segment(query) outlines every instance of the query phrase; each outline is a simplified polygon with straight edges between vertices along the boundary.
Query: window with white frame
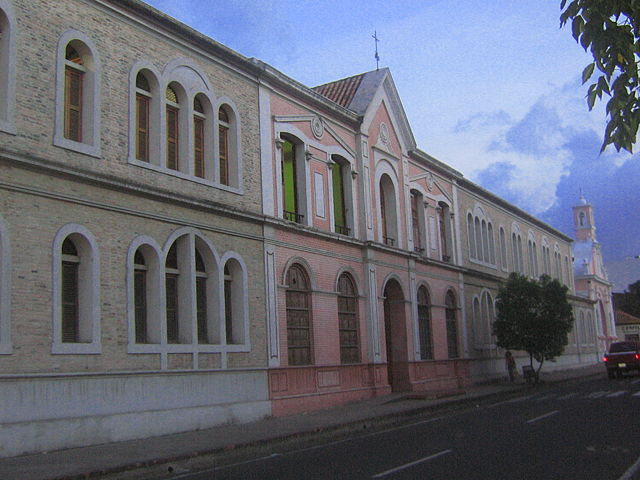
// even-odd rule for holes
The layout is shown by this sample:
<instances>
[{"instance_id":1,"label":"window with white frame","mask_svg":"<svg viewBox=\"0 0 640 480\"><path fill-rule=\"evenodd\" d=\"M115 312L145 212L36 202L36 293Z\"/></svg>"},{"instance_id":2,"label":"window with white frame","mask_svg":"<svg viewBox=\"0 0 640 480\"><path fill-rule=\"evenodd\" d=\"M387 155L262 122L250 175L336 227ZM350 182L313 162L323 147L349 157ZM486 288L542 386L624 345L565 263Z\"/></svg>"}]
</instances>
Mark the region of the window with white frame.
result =
<instances>
[{"instance_id":1,"label":"window with white frame","mask_svg":"<svg viewBox=\"0 0 640 480\"><path fill-rule=\"evenodd\" d=\"M11 10L11 6L4 0L0 0L0 131L16 134L14 119L15 111L15 35L15 21Z\"/></svg>"},{"instance_id":2,"label":"window with white frame","mask_svg":"<svg viewBox=\"0 0 640 480\"><path fill-rule=\"evenodd\" d=\"M71 224L64 227L59 231L54 240L53 261L53 279L54 331L52 353L100 353L100 342L99 255L96 242L92 234L83 227Z\"/></svg>"},{"instance_id":3,"label":"window with white frame","mask_svg":"<svg viewBox=\"0 0 640 480\"><path fill-rule=\"evenodd\" d=\"M479 262L494 266L496 265L495 243L493 225L491 221L486 219L483 211L478 207L475 214L468 213L467 218L467 233L469 245L469 258L473 261Z\"/></svg>"},{"instance_id":4,"label":"window with white frame","mask_svg":"<svg viewBox=\"0 0 640 480\"><path fill-rule=\"evenodd\" d=\"M450 289L445 296L445 315L447 338L447 344L448 358L452 359L460 357L459 356L457 314L457 307L456 296Z\"/></svg>"},{"instance_id":5,"label":"window with white frame","mask_svg":"<svg viewBox=\"0 0 640 480\"><path fill-rule=\"evenodd\" d=\"M555 277L562 282L563 280L562 269L562 265L561 254L560 254L558 245L556 245L554 249L554 261Z\"/></svg>"},{"instance_id":6,"label":"window with white frame","mask_svg":"<svg viewBox=\"0 0 640 480\"><path fill-rule=\"evenodd\" d=\"M308 365L313 364L313 335L311 301L311 287L309 278L304 268L298 264L294 264L289 267L286 276L286 314L288 361L288 365Z\"/></svg>"},{"instance_id":7,"label":"window with white frame","mask_svg":"<svg viewBox=\"0 0 640 480\"><path fill-rule=\"evenodd\" d=\"M97 53L92 41L86 35L76 31L68 31L59 39L56 84L56 116L54 140L54 144L61 147L94 156L100 156L100 64Z\"/></svg>"},{"instance_id":8,"label":"window with white frame","mask_svg":"<svg viewBox=\"0 0 640 480\"><path fill-rule=\"evenodd\" d=\"M530 232L528 242L528 251L529 271L529 275L533 278L538 278L539 274L538 268L537 251L537 245L535 239Z\"/></svg>"},{"instance_id":9,"label":"window with white frame","mask_svg":"<svg viewBox=\"0 0 640 480\"><path fill-rule=\"evenodd\" d=\"M244 344L248 342L247 335L248 321L247 302L247 281L246 268L239 257L231 257L225 262L224 271L224 299L225 337L227 345Z\"/></svg>"},{"instance_id":10,"label":"window with white frame","mask_svg":"<svg viewBox=\"0 0 640 480\"><path fill-rule=\"evenodd\" d=\"M350 274L344 273L338 278L337 293L338 293L337 300L338 320L340 352L340 360L342 364L360 363L359 331L358 312L357 313L358 300L358 296L355 284Z\"/></svg>"},{"instance_id":11,"label":"window with white frame","mask_svg":"<svg viewBox=\"0 0 640 480\"><path fill-rule=\"evenodd\" d=\"M149 237L140 237L130 245L128 269L128 285L130 352L135 353L155 352L164 350L180 352L201 351L245 351L249 348L248 335L248 302L246 265L239 255L229 251L220 261L210 243L200 233L185 230L176 234L167 247L163 256L159 246ZM222 272L218 265L224 265Z\"/></svg>"},{"instance_id":12,"label":"window with white frame","mask_svg":"<svg viewBox=\"0 0 640 480\"><path fill-rule=\"evenodd\" d=\"M502 225L499 230L500 255L501 257L501 266L504 271L508 270L508 260L506 238L505 231Z\"/></svg>"},{"instance_id":13,"label":"window with white frame","mask_svg":"<svg viewBox=\"0 0 640 480\"><path fill-rule=\"evenodd\" d=\"M418 288L417 296L418 318L418 327L420 350L420 359L425 360L429 360L433 359L433 344L432 337L431 314L431 305L429 292L426 287L423 285Z\"/></svg>"},{"instance_id":14,"label":"window with white frame","mask_svg":"<svg viewBox=\"0 0 640 480\"><path fill-rule=\"evenodd\" d=\"M282 214L284 219L297 223L306 224L310 221L306 217L307 204L306 191L306 172L305 149L304 145L299 139L285 134L281 134L282 142L278 143L280 150L281 157L282 207Z\"/></svg>"},{"instance_id":15,"label":"window with white frame","mask_svg":"<svg viewBox=\"0 0 640 480\"><path fill-rule=\"evenodd\" d=\"M523 274L525 273L524 268L523 253L522 242L522 238L519 231L512 232L512 245L513 267L513 271Z\"/></svg>"},{"instance_id":16,"label":"window with white frame","mask_svg":"<svg viewBox=\"0 0 640 480\"><path fill-rule=\"evenodd\" d=\"M338 155L331 155L332 164L330 164L332 184L332 192L334 229L336 233L349 236L352 235L353 225L353 214L351 179L351 164L345 159Z\"/></svg>"},{"instance_id":17,"label":"window with white frame","mask_svg":"<svg viewBox=\"0 0 640 480\"><path fill-rule=\"evenodd\" d=\"M389 246L397 246L398 239L396 194L393 182L388 174L384 174L380 177L379 188L379 206L382 240L383 243Z\"/></svg>"},{"instance_id":18,"label":"window with white frame","mask_svg":"<svg viewBox=\"0 0 640 480\"><path fill-rule=\"evenodd\" d=\"M441 260L444 262L452 262L453 246L453 240L451 218L451 213L449 205L442 201L438 203L437 211L438 215Z\"/></svg>"},{"instance_id":19,"label":"window with white frame","mask_svg":"<svg viewBox=\"0 0 640 480\"><path fill-rule=\"evenodd\" d=\"M426 227L424 219L424 199L422 194L416 190L411 190L410 193L411 219L413 243L413 248L416 253L422 254L426 248L426 234L425 236Z\"/></svg>"},{"instance_id":20,"label":"window with white frame","mask_svg":"<svg viewBox=\"0 0 640 480\"><path fill-rule=\"evenodd\" d=\"M161 316L161 303L162 297L159 284L160 268L159 248L143 243L135 249L133 256L133 267L129 266L129 297L133 298L132 313L130 313L130 320L133 324L133 336L136 344L161 344L160 320Z\"/></svg>"}]
</instances>

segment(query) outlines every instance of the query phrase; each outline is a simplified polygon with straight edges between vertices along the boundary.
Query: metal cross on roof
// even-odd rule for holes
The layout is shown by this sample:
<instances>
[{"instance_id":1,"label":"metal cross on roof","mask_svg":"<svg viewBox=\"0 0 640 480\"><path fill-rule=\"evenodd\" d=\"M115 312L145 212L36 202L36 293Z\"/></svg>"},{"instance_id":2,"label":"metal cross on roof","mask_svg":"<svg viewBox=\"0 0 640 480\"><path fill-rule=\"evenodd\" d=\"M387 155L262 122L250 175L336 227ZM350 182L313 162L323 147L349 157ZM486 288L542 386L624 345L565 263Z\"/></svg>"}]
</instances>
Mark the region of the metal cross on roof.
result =
<instances>
[{"instance_id":1,"label":"metal cross on roof","mask_svg":"<svg viewBox=\"0 0 640 480\"><path fill-rule=\"evenodd\" d=\"M371 36L374 38L375 44L375 51L376 67L376 71L379 70L379 62L380 58L378 52L378 45L377 45L379 42L380 41L377 36L377 31L374 31L374 35Z\"/></svg>"}]
</instances>

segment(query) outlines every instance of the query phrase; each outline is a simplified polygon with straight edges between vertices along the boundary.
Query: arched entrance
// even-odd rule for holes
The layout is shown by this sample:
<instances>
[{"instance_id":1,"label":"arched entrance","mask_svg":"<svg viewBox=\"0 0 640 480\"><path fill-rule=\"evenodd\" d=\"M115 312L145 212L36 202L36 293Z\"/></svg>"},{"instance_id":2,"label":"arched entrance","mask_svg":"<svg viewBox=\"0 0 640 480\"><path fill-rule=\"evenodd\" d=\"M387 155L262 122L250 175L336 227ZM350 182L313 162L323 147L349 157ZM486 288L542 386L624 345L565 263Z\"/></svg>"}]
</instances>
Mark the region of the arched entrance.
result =
<instances>
[{"instance_id":1,"label":"arched entrance","mask_svg":"<svg viewBox=\"0 0 640 480\"><path fill-rule=\"evenodd\" d=\"M405 311L405 301L401 286L397 281L392 279L386 285L384 291L384 312L385 332L386 350L388 369L388 379L393 391L404 391L409 390L408 354Z\"/></svg>"}]
</instances>

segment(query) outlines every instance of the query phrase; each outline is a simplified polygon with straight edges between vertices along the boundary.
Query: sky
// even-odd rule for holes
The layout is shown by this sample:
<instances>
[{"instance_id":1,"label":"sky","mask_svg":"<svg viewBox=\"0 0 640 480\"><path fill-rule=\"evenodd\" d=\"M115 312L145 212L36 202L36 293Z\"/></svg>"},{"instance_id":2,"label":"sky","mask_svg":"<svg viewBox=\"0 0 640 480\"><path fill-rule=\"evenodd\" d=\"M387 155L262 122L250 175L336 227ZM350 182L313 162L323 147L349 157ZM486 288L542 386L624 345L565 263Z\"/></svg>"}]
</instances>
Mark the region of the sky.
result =
<instances>
[{"instance_id":1,"label":"sky","mask_svg":"<svg viewBox=\"0 0 640 480\"><path fill-rule=\"evenodd\" d=\"M389 67L419 148L463 173L466 177L573 237L572 207L578 203L581 192L594 207L598 238L615 292L640 279L640 260L632 258L640 253L640 217L639 200L640 158L611 148L600 154L605 117L602 103L589 113L585 100L586 86L581 85L581 71L592 59L572 38L569 27L559 28L560 0L544 1L501 0L490 2L429 0L366 1L340 0L147 0L148 3L245 56L258 58L296 80L311 87L375 69L373 32L377 32L380 67Z\"/></svg>"}]
</instances>

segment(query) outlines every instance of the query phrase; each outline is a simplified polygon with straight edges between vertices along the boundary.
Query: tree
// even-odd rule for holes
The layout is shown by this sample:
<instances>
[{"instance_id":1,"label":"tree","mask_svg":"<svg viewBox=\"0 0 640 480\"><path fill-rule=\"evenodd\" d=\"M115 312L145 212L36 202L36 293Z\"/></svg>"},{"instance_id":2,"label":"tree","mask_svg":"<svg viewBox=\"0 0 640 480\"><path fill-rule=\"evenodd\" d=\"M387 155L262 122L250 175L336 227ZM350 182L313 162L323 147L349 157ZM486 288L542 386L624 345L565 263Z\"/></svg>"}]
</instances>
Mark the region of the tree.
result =
<instances>
[{"instance_id":1,"label":"tree","mask_svg":"<svg viewBox=\"0 0 640 480\"><path fill-rule=\"evenodd\" d=\"M535 371L535 380L537 384L540 371L545 360L553 361L557 356L561 355L568 342L568 336L573 324L573 312L567 298L568 287L544 274L538 281L514 272L500 289L496 301L497 313L492 332L497 336L497 345L505 349L526 351L529 355L531 368L534 359L539 363L538 367Z\"/></svg>"},{"instance_id":2,"label":"tree","mask_svg":"<svg viewBox=\"0 0 640 480\"><path fill-rule=\"evenodd\" d=\"M629 284L626 291L621 294L615 294L616 308L629 314L640 318L640 281L636 281L635 283Z\"/></svg>"},{"instance_id":3,"label":"tree","mask_svg":"<svg viewBox=\"0 0 640 480\"><path fill-rule=\"evenodd\" d=\"M561 27L571 21L572 34L575 39L586 51L590 50L594 60L583 70L582 77L583 85L591 78L596 70L600 73L597 79L589 86L587 96L588 108L592 109L597 99L602 99L603 93L611 97L606 106L607 120L601 152L612 143L618 152L622 149L632 153L640 121L640 85L638 73L638 61L640 53L640 4L635 0L561 0Z\"/></svg>"}]
</instances>

